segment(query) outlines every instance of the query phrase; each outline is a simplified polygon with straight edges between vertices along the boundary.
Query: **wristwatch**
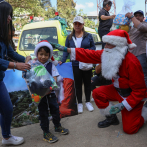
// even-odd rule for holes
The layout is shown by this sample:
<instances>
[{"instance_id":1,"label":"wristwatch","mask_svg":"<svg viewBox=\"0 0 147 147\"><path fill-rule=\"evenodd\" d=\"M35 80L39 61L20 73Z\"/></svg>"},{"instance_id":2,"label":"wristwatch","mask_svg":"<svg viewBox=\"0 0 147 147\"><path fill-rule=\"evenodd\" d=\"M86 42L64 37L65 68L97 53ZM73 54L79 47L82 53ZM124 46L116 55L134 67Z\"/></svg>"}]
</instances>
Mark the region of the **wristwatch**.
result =
<instances>
[{"instance_id":1,"label":"wristwatch","mask_svg":"<svg viewBox=\"0 0 147 147\"><path fill-rule=\"evenodd\" d=\"M14 66L13 70L15 73L16 64L14 61Z\"/></svg>"},{"instance_id":2,"label":"wristwatch","mask_svg":"<svg viewBox=\"0 0 147 147\"><path fill-rule=\"evenodd\" d=\"M131 19L135 16L133 15L129 18Z\"/></svg>"}]
</instances>

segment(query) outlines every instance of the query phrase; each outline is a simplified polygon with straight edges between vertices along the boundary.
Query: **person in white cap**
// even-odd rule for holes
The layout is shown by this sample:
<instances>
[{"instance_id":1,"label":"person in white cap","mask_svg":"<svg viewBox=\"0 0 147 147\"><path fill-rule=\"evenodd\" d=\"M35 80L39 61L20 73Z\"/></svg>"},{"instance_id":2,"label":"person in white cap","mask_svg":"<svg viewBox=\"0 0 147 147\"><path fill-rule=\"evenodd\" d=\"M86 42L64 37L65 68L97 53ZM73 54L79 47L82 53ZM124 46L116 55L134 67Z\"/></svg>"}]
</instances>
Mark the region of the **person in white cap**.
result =
<instances>
[{"instance_id":1,"label":"person in white cap","mask_svg":"<svg viewBox=\"0 0 147 147\"><path fill-rule=\"evenodd\" d=\"M86 107L90 112L94 110L94 109L91 102L90 104L91 88L91 82L92 70L92 66L91 68L86 70L80 68L80 64L79 61L72 61L73 72L74 76L75 87L76 95L78 103L78 113L83 113L82 93L82 83L84 83L84 87L86 103L85 104ZM73 21L73 30L69 36L67 37L66 41L65 46L70 48L75 47L83 48L91 50L95 50L96 48L93 40L92 35L86 32L85 33L84 26L84 21L82 17L80 16L76 16ZM63 54L63 56L62 61L59 61L59 65L67 61L66 60L69 54L67 52Z\"/></svg>"},{"instance_id":2,"label":"person in white cap","mask_svg":"<svg viewBox=\"0 0 147 147\"><path fill-rule=\"evenodd\" d=\"M41 128L43 131L43 140L49 142L49 143L53 143L57 141L58 139L57 137L52 134L49 130L49 118L48 120L49 114L49 109L51 114L52 115L54 127L55 127L55 132L59 132L64 135L68 134L69 132L69 130L62 127L60 123L60 119L59 106L57 102L56 96L54 91L52 90L53 91L49 94L45 96L41 99L39 105L38 105L40 124ZM34 53L37 58L38 59L34 62L38 62L42 64L47 70L55 80L56 82L57 80L57 76L58 78L59 74L54 64L51 62L50 61L51 57L53 61L53 59L52 54L53 56L53 48L51 44L46 40L43 40L37 44L35 48Z\"/></svg>"},{"instance_id":3,"label":"person in white cap","mask_svg":"<svg viewBox=\"0 0 147 147\"><path fill-rule=\"evenodd\" d=\"M69 48L61 46L58 44L52 44L60 50L66 51L71 54L71 60L77 60L83 62L94 63L92 64L101 63L102 65L102 75L107 79L112 79L113 84L105 86L101 86L93 91L93 97L97 106L102 114L106 116L105 120L98 123L98 128L103 128L107 127L111 125L118 125L119 121L115 113L119 113L121 111L122 115L122 119L123 127L124 132L131 134L137 133L147 119L147 108L143 106L146 93L146 87L144 79L143 71L141 65L139 61L133 54L128 51L128 49L136 47L135 43L132 43L127 32L123 30L114 30L109 33L102 38L106 45L104 50L98 51L92 51L79 48ZM109 101L117 101L120 103L114 105Z\"/></svg>"}]
</instances>

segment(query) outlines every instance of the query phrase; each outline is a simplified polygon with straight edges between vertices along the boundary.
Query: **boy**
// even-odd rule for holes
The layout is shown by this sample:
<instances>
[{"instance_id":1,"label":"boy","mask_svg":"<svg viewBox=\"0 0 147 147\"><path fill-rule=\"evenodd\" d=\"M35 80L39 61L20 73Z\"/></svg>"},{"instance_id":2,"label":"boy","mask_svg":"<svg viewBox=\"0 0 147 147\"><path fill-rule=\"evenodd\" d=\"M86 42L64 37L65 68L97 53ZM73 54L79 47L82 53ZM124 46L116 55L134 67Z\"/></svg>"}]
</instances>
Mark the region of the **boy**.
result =
<instances>
[{"instance_id":1,"label":"boy","mask_svg":"<svg viewBox=\"0 0 147 147\"><path fill-rule=\"evenodd\" d=\"M43 130L44 136L43 140L48 142L51 143L58 141L58 138L53 135L49 130L49 118L48 120L49 114L49 109L53 118L53 122L55 127L55 132L59 132L64 135L68 134L69 132L69 130L62 127L60 123L60 119L59 108L56 98L55 92L53 91L50 92L50 93L43 97L40 101L40 102L38 106L40 123L41 129ZM37 58L37 61L35 62L40 62L47 70L52 76L55 80L56 82L57 80L57 76L59 76L59 74L55 66L52 62L49 62L49 59L51 59L53 53L53 49L51 45L48 41L44 40L40 42L39 42L35 48L34 53Z\"/></svg>"}]
</instances>

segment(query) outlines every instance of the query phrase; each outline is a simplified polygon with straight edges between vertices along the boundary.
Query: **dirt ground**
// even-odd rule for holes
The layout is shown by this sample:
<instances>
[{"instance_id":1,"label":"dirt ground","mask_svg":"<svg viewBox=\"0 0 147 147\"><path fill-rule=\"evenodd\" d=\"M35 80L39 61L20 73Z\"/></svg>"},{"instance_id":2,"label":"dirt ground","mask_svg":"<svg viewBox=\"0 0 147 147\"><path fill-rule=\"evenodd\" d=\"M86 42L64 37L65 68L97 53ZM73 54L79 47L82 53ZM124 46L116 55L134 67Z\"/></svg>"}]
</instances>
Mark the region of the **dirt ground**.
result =
<instances>
[{"instance_id":1,"label":"dirt ground","mask_svg":"<svg viewBox=\"0 0 147 147\"><path fill-rule=\"evenodd\" d=\"M120 121L120 124L116 126L111 126L107 128L98 128L97 125L98 122L104 119L104 118L100 113L94 102L92 102L93 105L95 110L92 112L87 111L85 107L84 106L84 110L83 114L80 114L75 116L64 118L61 121L62 126L69 129L70 133L71 134L63 136L65 135L56 134L54 131L52 122L50 122L50 128L51 132L59 138L59 141L55 143L51 144L47 142L43 141L43 138L42 131L40 128L39 124L30 125L18 128L16 128L12 129L12 134L17 136L21 136L25 138L25 143L20 146L25 147L44 147L48 146L61 147L147 147L147 124L142 127L137 134L131 135L129 135L123 132L121 114L117 114ZM0 136L0 139L2 139L2 136Z\"/></svg>"}]
</instances>

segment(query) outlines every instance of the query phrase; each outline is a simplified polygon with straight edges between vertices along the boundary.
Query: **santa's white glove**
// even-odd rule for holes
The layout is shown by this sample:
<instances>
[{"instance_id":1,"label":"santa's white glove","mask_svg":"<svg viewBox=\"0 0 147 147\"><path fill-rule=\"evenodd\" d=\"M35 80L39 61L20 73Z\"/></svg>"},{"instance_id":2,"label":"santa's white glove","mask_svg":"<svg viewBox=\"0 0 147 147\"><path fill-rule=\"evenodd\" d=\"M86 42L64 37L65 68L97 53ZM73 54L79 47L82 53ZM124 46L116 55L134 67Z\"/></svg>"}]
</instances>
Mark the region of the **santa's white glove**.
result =
<instances>
[{"instance_id":1,"label":"santa's white glove","mask_svg":"<svg viewBox=\"0 0 147 147\"><path fill-rule=\"evenodd\" d=\"M124 107L123 103L119 103L111 107L110 112L109 110L110 114L114 114L118 113L124 109Z\"/></svg>"}]
</instances>

